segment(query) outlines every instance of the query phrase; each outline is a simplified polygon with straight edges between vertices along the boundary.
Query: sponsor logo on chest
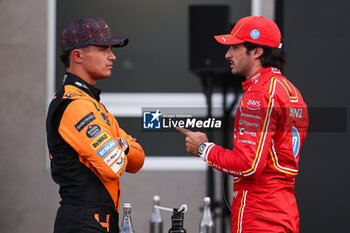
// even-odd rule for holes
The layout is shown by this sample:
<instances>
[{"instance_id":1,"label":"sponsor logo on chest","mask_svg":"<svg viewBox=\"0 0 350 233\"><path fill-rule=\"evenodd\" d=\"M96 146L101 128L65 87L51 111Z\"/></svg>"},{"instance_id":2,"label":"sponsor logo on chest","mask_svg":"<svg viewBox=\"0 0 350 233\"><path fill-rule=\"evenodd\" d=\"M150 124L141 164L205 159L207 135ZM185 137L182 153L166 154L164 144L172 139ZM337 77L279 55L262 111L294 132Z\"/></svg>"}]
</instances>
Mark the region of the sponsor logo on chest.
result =
<instances>
[{"instance_id":1,"label":"sponsor logo on chest","mask_svg":"<svg viewBox=\"0 0 350 233\"><path fill-rule=\"evenodd\" d=\"M114 140L110 139L102 148L97 151L98 155L102 158L106 155L113 149L117 146L116 142Z\"/></svg>"},{"instance_id":2,"label":"sponsor logo on chest","mask_svg":"<svg viewBox=\"0 0 350 233\"><path fill-rule=\"evenodd\" d=\"M261 101L249 99L248 98L247 105L246 107L251 110L256 110L260 109L261 103Z\"/></svg>"},{"instance_id":3,"label":"sponsor logo on chest","mask_svg":"<svg viewBox=\"0 0 350 233\"><path fill-rule=\"evenodd\" d=\"M103 143L104 142L108 139L110 139L110 137L107 133L103 133L101 136L91 143L91 147L94 149L95 149L101 146Z\"/></svg>"},{"instance_id":4,"label":"sponsor logo on chest","mask_svg":"<svg viewBox=\"0 0 350 233\"><path fill-rule=\"evenodd\" d=\"M93 138L99 135L101 131L101 127L99 125L95 124L93 125L89 125L89 126L86 132L87 137L92 138Z\"/></svg>"},{"instance_id":5,"label":"sponsor logo on chest","mask_svg":"<svg viewBox=\"0 0 350 233\"><path fill-rule=\"evenodd\" d=\"M88 114L79 121L75 126L75 127L79 132L84 128L91 122L96 119L93 113L92 112Z\"/></svg>"}]
</instances>

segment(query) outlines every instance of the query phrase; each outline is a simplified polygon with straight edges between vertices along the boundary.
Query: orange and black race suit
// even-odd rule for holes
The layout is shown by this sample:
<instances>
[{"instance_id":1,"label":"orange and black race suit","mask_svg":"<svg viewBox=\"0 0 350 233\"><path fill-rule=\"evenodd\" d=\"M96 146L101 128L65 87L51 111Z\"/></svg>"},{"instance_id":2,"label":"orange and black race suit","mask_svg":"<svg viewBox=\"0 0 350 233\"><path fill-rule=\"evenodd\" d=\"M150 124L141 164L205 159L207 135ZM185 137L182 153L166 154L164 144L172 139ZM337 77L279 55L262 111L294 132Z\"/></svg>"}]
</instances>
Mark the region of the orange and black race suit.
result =
<instances>
[{"instance_id":1,"label":"orange and black race suit","mask_svg":"<svg viewBox=\"0 0 350 233\"><path fill-rule=\"evenodd\" d=\"M78 77L70 73L66 73L63 85L51 102L48 112L46 125L47 131L47 139L51 162L51 171L53 179L59 186L59 191L62 201L56 217L55 226L55 232L59 233L78 232L119 232L118 220L120 193L121 195L119 178L124 171L135 173L142 168L145 155L141 146L130 136L120 128L117 121L112 114L108 112L99 99L100 90L90 85ZM124 151L116 138L125 138L130 148Z\"/></svg>"},{"instance_id":2,"label":"orange and black race suit","mask_svg":"<svg viewBox=\"0 0 350 233\"><path fill-rule=\"evenodd\" d=\"M213 144L207 144L203 158L209 165L221 171L234 176L234 184L232 210L232 233L256 232L297 233L299 229L299 215L294 190L294 182L299 169L300 149L305 139L309 122L307 107L299 91L277 69L269 67L259 71L243 83L244 94L237 109L234 125L233 142L233 150L229 150Z\"/></svg>"}]
</instances>

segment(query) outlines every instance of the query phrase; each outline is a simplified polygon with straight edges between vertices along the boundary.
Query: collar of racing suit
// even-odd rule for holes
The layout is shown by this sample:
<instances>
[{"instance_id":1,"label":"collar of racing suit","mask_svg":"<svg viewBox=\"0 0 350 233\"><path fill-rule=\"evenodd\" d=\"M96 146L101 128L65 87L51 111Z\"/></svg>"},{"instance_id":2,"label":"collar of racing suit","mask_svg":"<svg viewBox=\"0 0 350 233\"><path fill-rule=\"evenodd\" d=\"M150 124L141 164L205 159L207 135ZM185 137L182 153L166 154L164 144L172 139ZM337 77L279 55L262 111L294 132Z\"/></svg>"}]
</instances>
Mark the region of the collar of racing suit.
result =
<instances>
[{"instance_id":1,"label":"collar of racing suit","mask_svg":"<svg viewBox=\"0 0 350 233\"><path fill-rule=\"evenodd\" d=\"M66 72L64 76L63 83L63 85L72 85L79 88L80 89L90 95L90 96L98 101L100 100L100 98L101 90L92 85L91 85L76 75L72 74L73 73Z\"/></svg>"},{"instance_id":2,"label":"collar of racing suit","mask_svg":"<svg viewBox=\"0 0 350 233\"><path fill-rule=\"evenodd\" d=\"M249 79L242 83L242 87L244 92L245 92L253 85L260 81L262 81L258 79L264 78L266 73L271 72L275 73L276 74L281 74L280 70L276 68L272 67L267 67L258 71L252 75Z\"/></svg>"}]
</instances>

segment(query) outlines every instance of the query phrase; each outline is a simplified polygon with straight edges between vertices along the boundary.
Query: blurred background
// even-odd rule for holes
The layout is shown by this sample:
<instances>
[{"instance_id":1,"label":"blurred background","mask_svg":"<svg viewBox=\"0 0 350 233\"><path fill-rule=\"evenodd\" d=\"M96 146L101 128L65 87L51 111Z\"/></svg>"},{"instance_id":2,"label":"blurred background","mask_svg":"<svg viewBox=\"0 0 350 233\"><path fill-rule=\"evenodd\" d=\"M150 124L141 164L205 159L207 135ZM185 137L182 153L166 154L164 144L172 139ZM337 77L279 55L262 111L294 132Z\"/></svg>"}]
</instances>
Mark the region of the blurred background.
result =
<instances>
[{"instance_id":1,"label":"blurred background","mask_svg":"<svg viewBox=\"0 0 350 233\"><path fill-rule=\"evenodd\" d=\"M231 106L238 100L241 93L239 77L228 75L228 63L223 59L227 48L214 42L213 35L228 33L237 20L247 15L262 15L276 21L281 29L288 63L283 73L299 89L310 109L310 131L301 152L300 170L296 180L296 194L300 215L300 233L315 232L348 232L350 197L348 162L350 164L348 120L350 94L350 80L348 68L350 47L348 40L350 33L349 2L344 0L334 1L321 0L316 2L309 1L261 0L183 0L179 1L165 0L102 0L98 1L84 0L33 0L29 1L11 0L0 0L0 68L1 76L0 95L1 107L0 122L1 126L0 143L0 228L2 232L20 233L25 232L41 233L53 231L54 220L59 203L58 187L51 178L46 146L45 120L48 103L61 83L64 69L57 59L60 53L57 41L60 31L69 23L83 17L102 17L108 24L113 35L131 38L128 47L114 50L117 60L111 78L100 82L98 86L103 90L102 101L117 118L122 128L139 140L146 153L145 167L138 174L126 174L121 178L122 188L121 203L128 202L132 203L132 218L136 232L148 232L148 222L152 212L152 195L160 195L160 205L173 208L188 203L189 210L185 215L184 226L187 232L198 232L204 196L211 196L215 215L216 232L230 232L230 218L223 195L231 202L232 180L206 167L201 160L188 155L185 150L184 137L176 132L148 132L142 129L142 108L176 107L193 108L222 108L222 116L232 118ZM226 126L228 130L221 132L209 132L210 138L218 144L231 147L232 134L229 120ZM165 232L170 228L170 213L162 212Z\"/></svg>"}]
</instances>

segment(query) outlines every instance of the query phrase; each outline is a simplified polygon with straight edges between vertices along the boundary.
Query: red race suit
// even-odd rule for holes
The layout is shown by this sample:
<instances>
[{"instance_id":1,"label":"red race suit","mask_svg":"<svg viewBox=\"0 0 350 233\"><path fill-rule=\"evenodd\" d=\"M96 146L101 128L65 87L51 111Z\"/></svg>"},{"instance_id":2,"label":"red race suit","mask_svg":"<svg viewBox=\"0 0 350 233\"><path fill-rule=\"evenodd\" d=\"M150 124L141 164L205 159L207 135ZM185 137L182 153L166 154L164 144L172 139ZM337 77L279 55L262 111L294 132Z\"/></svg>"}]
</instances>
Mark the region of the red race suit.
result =
<instances>
[{"instance_id":1,"label":"red race suit","mask_svg":"<svg viewBox=\"0 0 350 233\"><path fill-rule=\"evenodd\" d=\"M275 68L270 67L260 70L243 83L244 94L237 109L234 122L233 145L233 150L226 149L212 143L208 143L201 157L212 167L222 172L234 176L234 184L232 210L232 232L267 232L272 233L291 232L295 233L299 232L299 217L294 188L295 178L298 173L298 165L300 157L300 149L305 139L309 122L307 107L299 91Z\"/></svg>"}]
</instances>

